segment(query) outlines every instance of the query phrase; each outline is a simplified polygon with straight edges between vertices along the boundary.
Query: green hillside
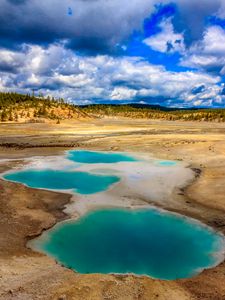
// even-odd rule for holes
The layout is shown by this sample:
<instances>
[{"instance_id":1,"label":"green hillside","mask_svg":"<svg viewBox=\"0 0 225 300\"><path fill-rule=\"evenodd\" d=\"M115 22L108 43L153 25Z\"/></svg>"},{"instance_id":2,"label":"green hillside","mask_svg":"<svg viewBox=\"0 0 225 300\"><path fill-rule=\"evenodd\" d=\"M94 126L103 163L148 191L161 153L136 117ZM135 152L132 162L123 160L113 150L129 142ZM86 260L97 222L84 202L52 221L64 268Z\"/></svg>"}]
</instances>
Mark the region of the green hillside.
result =
<instances>
[{"instance_id":1,"label":"green hillside","mask_svg":"<svg viewBox=\"0 0 225 300\"><path fill-rule=\"evenodd\" d=\"M168 108L157 105L156 106L152 105L129 104L125 105L117 105L99 104L91 105L83 106L82 110L92 116L100 118L104 116L118 117L122 117L138 119L154 119L173 120L196 121L210 121L225 122L225 109L195 109L197 108L188 109Z\"/></svg>"}]
</instances>

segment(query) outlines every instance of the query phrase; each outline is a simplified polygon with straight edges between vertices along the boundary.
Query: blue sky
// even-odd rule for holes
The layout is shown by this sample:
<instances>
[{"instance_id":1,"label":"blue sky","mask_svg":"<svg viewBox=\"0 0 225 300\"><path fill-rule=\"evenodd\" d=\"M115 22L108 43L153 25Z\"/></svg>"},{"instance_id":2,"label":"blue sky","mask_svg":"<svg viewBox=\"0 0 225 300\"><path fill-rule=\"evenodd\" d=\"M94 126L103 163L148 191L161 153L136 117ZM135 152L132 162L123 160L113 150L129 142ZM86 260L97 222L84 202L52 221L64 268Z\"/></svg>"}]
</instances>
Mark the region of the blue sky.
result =
<instances>
[{"instance_id":1,"label":"blue sky","mask_svg":"<svg viewBox=\"0 0 225 300\"><path fill-rule=\"evenodd\" d=\"M196 106L201 107L223 107L225 103L225 0L176 0L172 1L142 0L110 0L0 0L0 90L28 93L34 89L38 93L58 97L63 97L78 104L99 103L126 103L133 102L188 107Z\"/></svg>"}]
</instances>

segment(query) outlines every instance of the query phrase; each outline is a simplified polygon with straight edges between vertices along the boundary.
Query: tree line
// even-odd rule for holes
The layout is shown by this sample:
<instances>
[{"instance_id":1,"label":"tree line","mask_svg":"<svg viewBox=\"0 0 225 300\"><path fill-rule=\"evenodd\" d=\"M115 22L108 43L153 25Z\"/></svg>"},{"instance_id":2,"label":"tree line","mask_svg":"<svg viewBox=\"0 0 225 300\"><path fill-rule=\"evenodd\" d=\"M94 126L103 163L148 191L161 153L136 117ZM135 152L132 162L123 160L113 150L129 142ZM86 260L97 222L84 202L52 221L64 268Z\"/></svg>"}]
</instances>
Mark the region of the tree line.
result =
<instances>
[{"instance_id":1,"label":"tree line","mask_svg":"<svg viewBox=\"0 0 225 300\"><path fill-rule=\"evenodd\" d=\"M108 116L115 117L124 117L136 119L157 119L168 120L201 121L208 121L225 122L225 109L212 109L214 108L206 109L179 109L171 108L171 109L159 106L153 107L146 105L143 106L139 105L120 105L100 104L91 105L83 106L82 109L90 115L98 117Z\"/></svg>"},{"instance_id":2,"label":"tree line","mask_svg":"<svg viewBox=\"0 0 225 300\"><path fill-rule=\"evenodd\" d=\"M57 120L58 124L62 119L87 118L94 117L92 118L114 117L124 117L134 119L160 119L164 120L205 121L225 122L225 109L216 109L212 108L208 109L180 109L164 107L157 105L147 105L133 104L121 105L99 104L95 104L83 106L78 106L66 102L63 98L56 99L53 97L45 97L42 95L37 96L28 94L10 93L0 93L0 122L15 121L36 121L42 118L44 119Z\"/></svg>"},{"instance_id":3,"label":"tree line","mask_svg":"<svg viewBox=\"0 0 225 300\"><path fill-rule=\"evenodd\" d=\"M85 113L80 111L78 107L72 104L65 102L62 98L56 99L53 97L43 97L42 95L36 96L28 94L10 93L0 93L0 121L3 122L11 121L28 120L37 120L41 118L47 119L58 120L58 122L63 119L68 119L77 118L82 116L85 117Z\"/></svg>"}]
</instances>

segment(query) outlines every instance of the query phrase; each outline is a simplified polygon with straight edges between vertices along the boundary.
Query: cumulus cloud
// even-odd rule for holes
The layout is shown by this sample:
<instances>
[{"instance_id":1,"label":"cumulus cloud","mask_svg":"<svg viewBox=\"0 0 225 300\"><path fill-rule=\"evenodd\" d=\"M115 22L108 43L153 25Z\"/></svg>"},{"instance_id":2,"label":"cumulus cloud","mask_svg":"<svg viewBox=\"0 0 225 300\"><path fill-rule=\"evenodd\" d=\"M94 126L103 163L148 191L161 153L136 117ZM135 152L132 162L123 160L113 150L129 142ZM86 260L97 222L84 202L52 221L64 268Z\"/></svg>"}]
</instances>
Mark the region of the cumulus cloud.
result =
<instances>
[{"instance_id":1,"label":"cumulus cloud","mask_svg":"<svg viewBox=\"0 0 225 300\"><path fill-rule=\"evenodd\" d=\"M203 0L199 1L181 0L177 0L174 2L178 4L178 9L177 13L174 17L173 22L175 28L177 32L183 32L184 36L185 44L189 46L194 42L202 39L203 34L205 29L205 25L208 17L214 15L219 15L221 10L224 5L224 0Z\"/></svg>"},{"instance_id":2,"label":"cumulus cloud","mask_svg":"<svg viewBox=\"0 0 225 300\"><path fill-rule=\"evenodd\" d=\"M24 56L20 53L16 53L11 51L6 50L2 50L1 52L0 65L0 70L4 72L9 72L13 73L17 72L18 69L23 63Z\"/></svg>"},{"instance_id":3,"label":"cumulus cloud","mask_svg":"<svg viewBox=\"0 0 225 300\"><path fill-rule=\"evenodd\" d=\"M162 30L157 34L145 39L143 42L154 50L161 52L176 52L176 51L180 52L184 51L185 45L184 47L184 42L183 35L180 33L176 33L175 34L173 25L171 22L171 18L164 20L159 24L159 28Z\"/></svg>"},{"instance_id":4,"label":"cumulus cloud","mask_svg":"<svg viewBox=\"0 0 225 300\"><path fill-rule=\"evenodd\" d=\"M193 105L197 98L203 101L208 101L208 97L215 99L220 88L218 85L220 78L199 72L172 72L168 71L162 66L153 65L137 57L112 57L108 55L86 56L85 57L74 54L71 50L65 49L63 45L55 44L45 48L38 46L28 46L24 47L24 51L18 57L16 51L8 51L8 57L13 57L14 63L18 65L18 73L9 73L3 70L0 74L1 82L2 87L6 90L13 90L30 92L33 89L58 97L65 97L70 100L78 103L82 103L86 101L93 101L101 99L107 100L134 101L142 101L161 97L175 104L178 98L183 100L186 105ZM200 86L204 86L204 89L199 89L197 94L192 91ZM0 57L4 54L4 50L0 50ZM69 72L65 72L69 64L70 66Z\"/></svg>"},{"instance_id":5,"label":"cumulus cloud","mask_svg":"<svg viewBox=\"0 0 225 300\"><path fill-rule=\"evenodd\" d=\"M181 0L176 0L172 1L166 0L130 0L129 3L125 0L69 0L65 1L57 0L0 0L0 45L7 47L17 47L23 43L32 43L46 45L61 40L65 40L68 46L73 49L85 51L89 53L105 53L117 51L116 45L122 41L127 39L135 30L141 30L144 20L161 5L167 4L172 2L176 4L177 8L177 12L173 19L173 25L177 34L184 33L185 44L189 44L196 40L201 39L204 29L206 16L215 15L222 16L225 10L223 0L203 0L199 1Z\"/></svg>"},{"instance_id":6,"label":"cumulus cloud","mask_svg":"<svg viewBox=\"0 0 225 300\"><path fill-rule=\"evenodd\" d=\"M186 53L182 59L181 65L189 67L193 67L203 69L207 71L216 72L221 73L219 74L224 75L225 71L225 30L218 26L211 26L206 29L204 34L203 39L199 41L192 45L192 46Z\"/></svg>"},{"instance_id":7,"label":"cumulus cloud","mask_svg":"<svg viewBox=\"0 0 225 300\"><path fill-rule=\"evenodd\" d=\"M127 1L115 0L111 0L107 1L103 0L76 0L70 0L66 1L56 0L38 0L20 1L19 5L15 0L1 0L0 5L0 43L4 46L16 46L20 43L28 42L26 43L46 44L54 42L58 40L66 40L69 47L77 49L85 50L89 52L95 52L114 51L117 43L126 38L135 30L141 29L143 20L150 15L154 8L155 0L130 0L128 5ZM73 13L68 15L68 7Z\"/></svg>"},{"instance_id":8,"label":"cumulus cloud","mask_svg":"<svg viewBox=\"0 0 225 300\"><path fill-rule=\"evenodd\" d=\"M199 1L181 0L173 0L174 8L169 14L161 16L164 5L170 5L171 1L167 0L132 0L128 2L124 0L21 0L0 0L0 89L24 92L29 92L33 89L58 97L64 97L69 100L85 103L108 100L113 101L151 101L155 99L169 105L218 105L225 101L224 88L221 84L221 79L225 72L225 30L219 25L207 24L207 17L212 16L219 18L225 17L225 8L223 0L203 0ZM172 55L181 56L180 65L194 69L190 71L169 71L165 66L152 64L155 58L147 55L142 57L128 56L130 39L134 32L139 34L141 38L139 45L144 43L145 48L159 52L169 60ZM153 15L152 25L156 21L154 30L149 29L148 35L144 32L143 23ZM156 18L158 10L160 17Z\"/></svg>"}]
</instances>

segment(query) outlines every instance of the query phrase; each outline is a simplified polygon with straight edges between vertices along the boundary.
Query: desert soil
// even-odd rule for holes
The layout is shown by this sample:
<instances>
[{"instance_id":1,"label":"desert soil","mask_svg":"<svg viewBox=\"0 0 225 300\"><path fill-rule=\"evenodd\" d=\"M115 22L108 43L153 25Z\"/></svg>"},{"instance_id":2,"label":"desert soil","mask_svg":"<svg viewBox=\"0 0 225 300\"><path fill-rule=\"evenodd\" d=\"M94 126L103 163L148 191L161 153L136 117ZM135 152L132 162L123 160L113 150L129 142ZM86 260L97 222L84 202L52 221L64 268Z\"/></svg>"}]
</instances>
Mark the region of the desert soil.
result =
<instances>
[{"instance_id":1,"label":"desert soil","mask_svg":"<svg viewBox=\"0 0 225 300\"><path fill-rule=\"evenodd\" d=\"M102 150L125 151L147 153L159 158L179 160L189 163L196 173L196 179L189 186L182 190L174 192L174 200L173 205L168 205L163 208L193 217L225 233L225 123L178 122L114 119L103 119L101 120L74 122L66 122L59 125L47 124L0 124L0 173L9 170L14 166L22 163L23 158L44 155L53 155L60 154L66 149L76 148ZM36 253L25 246L29 239L38 235L44 230L49 228L59 221L68 218L62 210L70 200L70 195L47 191L31 189L21 185L0 180L0 299L4 300L15 299L27 300L38 299L57 299L92 300L103 299L134 300L138 299L145 300L155 299L162 300L184 300L188 299L225 300L225 263L208 270L191 279L168 281L155 280L147 277L104 275L99 274L81 275L59 265L52 259L42 254Z\"/></svg>"}]
</instances>

